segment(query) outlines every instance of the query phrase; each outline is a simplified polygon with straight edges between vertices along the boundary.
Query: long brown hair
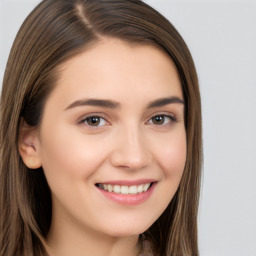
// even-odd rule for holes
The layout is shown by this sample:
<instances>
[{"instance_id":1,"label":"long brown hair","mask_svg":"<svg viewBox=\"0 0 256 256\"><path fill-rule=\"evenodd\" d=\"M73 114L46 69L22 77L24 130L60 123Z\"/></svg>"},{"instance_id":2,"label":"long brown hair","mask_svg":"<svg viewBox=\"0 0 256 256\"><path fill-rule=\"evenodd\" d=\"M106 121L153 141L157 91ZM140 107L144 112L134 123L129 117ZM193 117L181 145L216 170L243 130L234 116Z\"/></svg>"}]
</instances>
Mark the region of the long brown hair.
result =
<instances>
[{"instance_id":1,"label":"long brown hair","mask_svg":"<svg viewBox=\"0 0 256 256\"><path fill-rule=\"evenodd\" d=\"M200 98L197 75L191 55L183 39L170 22L155 10L146 4L139 0L44 0L34 9L24 22L19 31L14 42L8 61L4 77L1 97L0 152L0 256L27 256L44 255L45 251L43 244L51 224L51 193L44 175L42 168L35 171L29 170L22 161L18 149L18 140L20 123L22 118L31 126L39 126L45 101L53 89L58 76L59 68L62 63L80 53L104 37L114 37L131 43L142 44L150 44L163 49L170 57L176 65L181 80L185 103L185 121L187 140L187 157L185 169L178 190L167 208L158 220L145 232L145 236L150 240L155 250L155 254L161 256L198 256L197 225L197 215L199 200L202 146L201 131L201 111Z\"/></svg>"}]
</instances>

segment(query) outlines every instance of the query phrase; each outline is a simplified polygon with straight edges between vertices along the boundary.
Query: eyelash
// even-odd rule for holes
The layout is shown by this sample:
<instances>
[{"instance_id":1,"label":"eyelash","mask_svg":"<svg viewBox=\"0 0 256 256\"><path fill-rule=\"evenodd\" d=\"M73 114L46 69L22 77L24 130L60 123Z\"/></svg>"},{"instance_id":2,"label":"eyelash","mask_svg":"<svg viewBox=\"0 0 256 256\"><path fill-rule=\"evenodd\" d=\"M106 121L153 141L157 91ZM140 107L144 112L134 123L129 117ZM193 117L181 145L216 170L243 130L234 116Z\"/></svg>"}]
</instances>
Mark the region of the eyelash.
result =
<instances>
[{"instance_id":1,"label":"eyelash","mask_svg":"<svg viewBox=\"0 0 256 256\"><path fill-rule=\"evenodd\" d=\"M106 120L107 119L99 114L92 114L90 115L89 115L85 117L80 121L79 120L79 124L84 125L85 125L90 129L96 129L100 127L102 127L102 125L100 126L96 126L90 125L88 124L88 120L91 118L98 118L102 121L103 120L107 123L109 124L110 123Z\"/></svg>"},{"instance_id":2,"label":"eyelash","mask_svg":"<svg viewBox=\"0 0 256 256\"><path fill-rule=\"evenodd\" d=\"M99 128L110 124L106 119L105 117L99 114L92 114L88 116L87 116L80 121L79 120L79 124L84 125L85 125L90 129L99 129ZM161 127L172 126L175 122L176 124L177 120L175 116L174 115L162 114L158 114L153 116L146 122L149 123L150 121L150 125L153 125ZM106 124L93 126L93 125L88 124L88 120L93 118L97 118L100 119L100 123L101 123L103 119L105 123L108 123ZM152 120L153 118L157 118L155 117L163 117L165 118L164 122L166 122L166 119L169 119L169 122L162 124L154 124Z\"/></svg>"},{"instance_id":3,"label":"eyelash","mask_svg":"<svg viewBox=\"0 0 256 256\"><path fill-rule=\"evenodd\" d=\"M177 122L177 120L175 116L171 115L161 114L157 114L159 115L156 115L150 118L151 124L158 126L168 126L173 125L174 122ZM165 119L169 119L169 122L168 123L160 124L155 124L152 122L152 118L153 119L158 117L162 117L160 118L164 117L165 118L164 122L167 120Z\"/></svg>"}]
</instances>

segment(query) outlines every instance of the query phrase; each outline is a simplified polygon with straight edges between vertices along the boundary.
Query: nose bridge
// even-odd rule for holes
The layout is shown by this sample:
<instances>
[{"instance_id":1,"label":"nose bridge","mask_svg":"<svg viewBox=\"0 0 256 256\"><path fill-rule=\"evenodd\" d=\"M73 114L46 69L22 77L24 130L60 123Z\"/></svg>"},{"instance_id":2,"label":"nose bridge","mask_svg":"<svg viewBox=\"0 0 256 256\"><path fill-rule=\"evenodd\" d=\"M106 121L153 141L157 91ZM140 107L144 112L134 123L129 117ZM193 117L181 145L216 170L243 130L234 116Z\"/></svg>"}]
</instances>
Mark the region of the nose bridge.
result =
<instances>
[{"instance_id":1,"label":"nose bridge","mask_svg":"<svg viewBox=\"0 0 256 256\"><path fill-rule=\"evenodd\" d=\"M121 167L125 167L133 169L139 169L147 166L151 159L150 154L143 131L139 125L134 124L130 124L122 127L119 131L116 140L117 142L113 151L111 159L113 165Z\"/></svg>"}]
</instances>

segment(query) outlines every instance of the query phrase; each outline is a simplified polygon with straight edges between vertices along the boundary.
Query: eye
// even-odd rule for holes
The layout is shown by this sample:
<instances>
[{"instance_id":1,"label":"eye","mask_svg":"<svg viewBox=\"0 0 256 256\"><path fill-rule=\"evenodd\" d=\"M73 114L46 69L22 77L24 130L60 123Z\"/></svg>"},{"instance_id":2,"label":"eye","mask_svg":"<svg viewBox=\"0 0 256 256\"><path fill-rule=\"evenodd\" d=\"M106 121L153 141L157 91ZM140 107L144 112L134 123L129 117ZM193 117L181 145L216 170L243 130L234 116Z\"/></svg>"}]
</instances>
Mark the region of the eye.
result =
<instances>
[{"instance_id":1,"label":"eye","mask_svg":"<svg viewBox=\"0 0 256 256\"><path fill-rule=\"evenodd\" d=\"M103 117L97 116L91 116L87 117L80 122L83 123L88 126L95 127L100 127L108 124L108 122Z\"/></svg>"},{"instance_id":2,"label":"eye","mask_svg":"<svg viewBox=\"0 0 256 256\"><path fill-rule=\"evenodd\" d=\"M157 115L153 117L149 120L150 125L151 124L156 125L167 125L177 121L175 117L174 116L164 115Z\"/></svg>"}]
</instances>

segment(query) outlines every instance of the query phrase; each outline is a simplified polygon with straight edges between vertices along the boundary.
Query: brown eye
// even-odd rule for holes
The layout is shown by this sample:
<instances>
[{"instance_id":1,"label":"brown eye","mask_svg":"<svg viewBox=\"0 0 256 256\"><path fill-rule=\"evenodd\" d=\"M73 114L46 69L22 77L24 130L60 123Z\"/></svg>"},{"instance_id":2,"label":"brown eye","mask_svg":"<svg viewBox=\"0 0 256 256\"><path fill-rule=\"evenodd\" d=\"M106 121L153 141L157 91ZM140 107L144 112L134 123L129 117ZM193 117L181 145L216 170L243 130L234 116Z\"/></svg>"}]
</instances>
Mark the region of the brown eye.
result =
<instances>
[{"instance_id":1,"label":"brown eye","mask_svg":"<svg viewBox=\"0 0 256 256\"><path fill-rule=\"evenodd\" d=\"M92 126L98 126L100 122L100 118L98 117L91 117L87 118L86 122L87 120L87 124L91 125Z\"/></svg>"},{"instance_id":2,"label":"brown eye","mask_svg":"<svg viewBox=\"0 0 256 256\"><path fill-rule=\"evenodd\" d=\"M157 116L156 116L152 118L152 123L157 125L161 125L165 123L166 117L167 116L161 115Z\"/></svg>"},{"instance_id":3,"label":"brown eye","mask_svg":"<svg viewBox=\"0 0 256 256\"><path fill-rule=\"evenodd\" d=\"M177 122L176 118L174 116L164 115L155 115L157 116L153 116L149 121L150 124L161 126L172 124L173 122Z\"/></svg>"},{"instance_id":4,"label":"brown eye","mask_svg":"<svg viewBox=\"0 0 256 256\"><path fill-rule=\"evenodd\" d=\"M97 116L90 116L92 117L88 117L83 121L86 125L91 126L97 127L106 125L107 122L106 121L104 118Z\"/></svg>"}]
</instances>

